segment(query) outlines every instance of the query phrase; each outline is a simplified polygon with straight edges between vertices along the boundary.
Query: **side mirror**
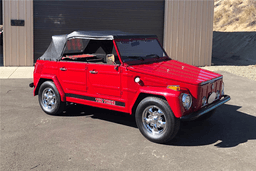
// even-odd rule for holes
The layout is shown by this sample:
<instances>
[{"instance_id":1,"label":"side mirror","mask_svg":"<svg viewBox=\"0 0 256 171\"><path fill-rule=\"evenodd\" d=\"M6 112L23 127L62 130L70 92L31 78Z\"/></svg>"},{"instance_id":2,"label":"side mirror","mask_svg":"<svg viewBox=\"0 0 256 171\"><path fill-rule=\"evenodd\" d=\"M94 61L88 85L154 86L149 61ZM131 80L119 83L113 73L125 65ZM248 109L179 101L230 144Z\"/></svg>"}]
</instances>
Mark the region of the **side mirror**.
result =
<instances>
[{"instance_id":1,"label":"side mirror","mask_svg":"<svg viewBox=\"0 0 256 171\"><path fill-rule=\"evenodd\" d=\"M117 70L118 70L119 64L118 66L115 62L114 65L114 69Z\"/></svg>"}]
</instances>

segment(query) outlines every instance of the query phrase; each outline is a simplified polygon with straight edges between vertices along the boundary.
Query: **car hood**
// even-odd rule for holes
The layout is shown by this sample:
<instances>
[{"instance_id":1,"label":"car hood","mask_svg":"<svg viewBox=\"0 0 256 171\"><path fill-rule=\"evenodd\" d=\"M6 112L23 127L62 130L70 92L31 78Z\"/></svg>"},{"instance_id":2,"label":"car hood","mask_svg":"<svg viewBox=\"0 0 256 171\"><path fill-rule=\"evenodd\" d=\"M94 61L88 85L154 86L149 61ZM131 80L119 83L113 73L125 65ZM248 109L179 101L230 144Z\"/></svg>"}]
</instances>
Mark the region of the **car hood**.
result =
<instances>
[{"instance_id":1,"label":"car hood","mask_svg":"<svg viewBox=\"0 0 256 171\"><path fill-rule=\"evenodd\" d=\"M191 65L174 60L167 60L169 61L157 62L158 63L144 64L128 66L127 69L133 71L155 76L158 77L170 79L187 83L194 84L201 84L201 83L221 76L222 75L213 72L196 67Z\"/></svg>"}]
</instances>

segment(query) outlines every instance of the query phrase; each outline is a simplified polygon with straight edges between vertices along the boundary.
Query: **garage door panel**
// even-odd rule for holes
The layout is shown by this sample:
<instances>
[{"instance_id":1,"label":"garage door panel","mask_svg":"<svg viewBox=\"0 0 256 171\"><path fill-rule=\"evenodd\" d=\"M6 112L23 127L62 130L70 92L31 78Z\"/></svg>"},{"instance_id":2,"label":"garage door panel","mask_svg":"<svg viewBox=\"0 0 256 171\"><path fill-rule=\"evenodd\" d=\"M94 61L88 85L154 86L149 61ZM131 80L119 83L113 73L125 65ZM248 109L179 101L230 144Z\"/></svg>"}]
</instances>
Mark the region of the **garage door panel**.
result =
<instances>
[{"instance_id":1,"label":"garage door panel","mask_svg":"<svg viewBox=\"0 0 256 171\"><path fill-rule=\"evenodd\" d=\"M134 1L127 2L115 1L106 2L100 1L95 2L93 1L43 1L34 1L34 42L35 60L41 56L47 48L51 40L51 35L62 34L67 34L75 30L119 30L127 32L143 34L156 34L162 43L163 36L164 14L164 1L158 1L141 1L140 2Z\"/></svg>"}]
</instances>

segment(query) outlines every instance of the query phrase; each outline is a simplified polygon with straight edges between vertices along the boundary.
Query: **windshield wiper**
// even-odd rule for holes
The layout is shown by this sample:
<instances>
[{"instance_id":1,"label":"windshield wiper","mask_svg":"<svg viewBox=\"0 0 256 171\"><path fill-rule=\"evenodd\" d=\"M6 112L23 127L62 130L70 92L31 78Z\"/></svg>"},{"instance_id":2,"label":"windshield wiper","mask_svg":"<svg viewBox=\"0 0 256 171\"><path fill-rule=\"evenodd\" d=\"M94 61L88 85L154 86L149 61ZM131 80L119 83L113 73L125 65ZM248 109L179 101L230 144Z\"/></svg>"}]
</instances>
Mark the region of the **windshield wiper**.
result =
<instances>
[{"instance_id":1,"label":"windshield wiper","mask_svg":"<svg viewBox=\"0 0 256 171\"><path fill-rule=\"evenodd\" d=\"M138 56L129 56L126 58L137 59L141 59L142 61L146 60L142 57Z\"/></svg>"},{"instance_id":2,"label":"windshield wiper","mask_svg":"<svg viewBox=\"0 0 256 171\"><path fill-rule=\"evenodd\" d=\"M156 54L148 54L150 55L146 55L146 57L159 58L161 58Z\"/></svg>"}]
</instances>

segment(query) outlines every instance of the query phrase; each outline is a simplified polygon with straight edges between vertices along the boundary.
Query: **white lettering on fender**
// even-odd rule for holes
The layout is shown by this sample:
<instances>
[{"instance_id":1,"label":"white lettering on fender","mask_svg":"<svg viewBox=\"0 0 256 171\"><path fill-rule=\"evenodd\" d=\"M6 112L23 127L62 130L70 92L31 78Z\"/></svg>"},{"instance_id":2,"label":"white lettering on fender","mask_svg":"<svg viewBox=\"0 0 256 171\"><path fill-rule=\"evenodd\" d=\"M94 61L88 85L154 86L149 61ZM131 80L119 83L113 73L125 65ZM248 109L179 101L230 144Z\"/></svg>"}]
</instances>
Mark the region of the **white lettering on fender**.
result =
<instances>
[{"instance_id":1,"label":"white lettering on fender","mask_svg":"<svg viewBox=\"0 0 256 171\"><path fill-rule=\"evenodd\" d=\"M115 101L109 100L104 99L104 103L106 104L115 105Z\"/></svg>"},{"instance_id":2,"label":"white lettering on fender","mask_svg":"<svg viewBox=\"0 0 256 171\"><path fill-rule=\"evenodd\" d=\"M115 102L116 101L106 99L96 98L95 97L95 101L99 103L102 103L112 105L116 105Z\"/></svg>"},{"instance_id":3,"label":"white lettering on fender","mask_svg":"<svg viewBox=\"0 0 256 171\"><path fill-rule=\"evenodd\" d=\"M103 103L103 99L99 98L95 98L95 101L99 103Z\"/></svg>"}]
</instances>

